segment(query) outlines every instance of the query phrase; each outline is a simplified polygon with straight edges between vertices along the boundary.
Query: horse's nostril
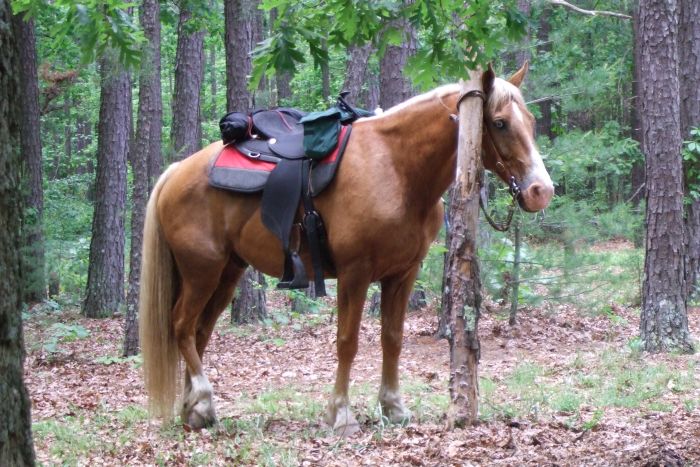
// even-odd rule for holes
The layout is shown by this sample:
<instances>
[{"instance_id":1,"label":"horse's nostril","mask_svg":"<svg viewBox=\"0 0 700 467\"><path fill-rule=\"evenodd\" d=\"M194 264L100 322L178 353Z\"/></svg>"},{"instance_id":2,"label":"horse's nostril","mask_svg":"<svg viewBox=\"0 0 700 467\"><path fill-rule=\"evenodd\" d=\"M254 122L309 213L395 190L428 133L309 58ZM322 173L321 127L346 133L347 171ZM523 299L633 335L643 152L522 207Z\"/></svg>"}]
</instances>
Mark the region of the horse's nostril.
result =
<instances>
[{"instance_id":1,"label":"horse's nostril","mask_svg":"<svg viewBox=\"0 0 700 467\"><path fill-rule=\"evenodd\" d=\"M554 190L550 185L538 182L533 182L523 193L523 202L521 205L526 211L535 212L546 208L552 198Z\"/></svg>"}]
</instances>

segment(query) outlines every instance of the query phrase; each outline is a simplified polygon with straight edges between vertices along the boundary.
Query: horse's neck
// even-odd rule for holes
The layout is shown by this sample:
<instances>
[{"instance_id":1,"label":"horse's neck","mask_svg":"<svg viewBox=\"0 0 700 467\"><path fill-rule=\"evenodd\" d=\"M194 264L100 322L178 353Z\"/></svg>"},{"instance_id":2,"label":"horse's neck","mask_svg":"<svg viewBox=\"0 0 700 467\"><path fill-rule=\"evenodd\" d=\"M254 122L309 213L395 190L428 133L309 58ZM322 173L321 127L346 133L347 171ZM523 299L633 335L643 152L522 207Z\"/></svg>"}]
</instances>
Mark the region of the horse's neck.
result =
<instances>
[{"instance_id":1,"label":"horse's neck","mask_svg":"<svg viewBox=\"0 0 700 467\"><path fill-rule=\"evenodd\" d=\"M386 120L380 125L385 129L384 133L390 141L393 148L394 165L403 178L413 201L426 203L426 207L431 207L442 195L454 178L456 163L457 135L458 123L449 116L456 112L457 91L441 97L422 100L413 105L402 108L393 114L385 115Z\"/></svg>"}]
</instances>

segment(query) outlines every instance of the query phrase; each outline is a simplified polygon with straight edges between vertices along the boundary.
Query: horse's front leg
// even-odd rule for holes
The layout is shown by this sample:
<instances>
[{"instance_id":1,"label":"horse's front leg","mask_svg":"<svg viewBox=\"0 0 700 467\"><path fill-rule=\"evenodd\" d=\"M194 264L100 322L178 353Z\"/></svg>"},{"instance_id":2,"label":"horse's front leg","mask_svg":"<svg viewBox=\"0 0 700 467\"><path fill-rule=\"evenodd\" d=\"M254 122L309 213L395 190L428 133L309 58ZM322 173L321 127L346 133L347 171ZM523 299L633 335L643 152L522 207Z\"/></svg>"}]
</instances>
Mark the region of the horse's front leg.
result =
<instances>
[{"instance_id":1,"label":"horse's front leg","mask_svg":"<svg viewBox=\"0 0 700 467\"><path fill-rule=\"evenodd\" d=\"M358 337L363 308L369 284L368 273L362 271L354 274L341 274L338 278L338 292L337 303L338 309L337 350L338 364L335 384L328 408L326 422L332 426L335 433L342 436L349 436L358 431L359 426L349 407L349 399L348 395L350 372L353 361L358 349Z\"/></svg>"},{"instance_id":2,"label":"horse's front leg","mask_svg":"<svg viewBox=\"0 0 700 467\"><path fill-rule=\"evenodd\" d=\"M379 399L384 415L393 423L405 423L410 419L411 413L404 405L401 398L399 387L399 375L398 366L402 345L404 320L411 291L420 266L416 266L408 272L403 275L382 280L381 307L381 340L383 353L382 376L379 394Z\"/></svg>"}]
</instances>

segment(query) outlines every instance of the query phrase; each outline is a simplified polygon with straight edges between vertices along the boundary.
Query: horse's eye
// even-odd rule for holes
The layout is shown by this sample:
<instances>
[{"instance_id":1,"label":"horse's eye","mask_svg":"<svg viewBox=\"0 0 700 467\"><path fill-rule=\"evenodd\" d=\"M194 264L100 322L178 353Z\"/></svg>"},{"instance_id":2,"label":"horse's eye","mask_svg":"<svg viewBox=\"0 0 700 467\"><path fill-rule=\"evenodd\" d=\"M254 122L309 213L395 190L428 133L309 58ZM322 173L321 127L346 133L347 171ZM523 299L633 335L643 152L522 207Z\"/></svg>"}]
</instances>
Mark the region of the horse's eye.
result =
<instances>
[{"instance_id":1,"label":"horse's eye","mask_svg":"<svg viewBox=\"0 0 700 467\"><path fill-rule=\"evenodd\" d=\"M507 126L506 125L504 121L499 119L494 121L494 126L498 129L503 129Z\"/></svg>"}]
</instances>

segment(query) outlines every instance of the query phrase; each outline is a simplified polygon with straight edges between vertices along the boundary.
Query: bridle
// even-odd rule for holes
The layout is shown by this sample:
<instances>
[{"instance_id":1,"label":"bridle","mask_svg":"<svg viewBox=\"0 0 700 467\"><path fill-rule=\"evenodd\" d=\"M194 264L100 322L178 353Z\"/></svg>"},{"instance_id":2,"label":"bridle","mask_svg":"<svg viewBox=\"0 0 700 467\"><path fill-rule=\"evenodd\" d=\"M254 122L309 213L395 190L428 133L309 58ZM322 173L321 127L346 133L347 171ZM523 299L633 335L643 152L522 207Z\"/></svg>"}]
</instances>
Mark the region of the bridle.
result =
<instances>
[{"instance_id":1,"label":"bridle","mask_svg":"<svg viewBox=\"0 0 700 467\"><path fill-rule=\"evenodd\" d=\"M508 230L512 221L518 199L521 195L521 189L515 177L503 162L503 158L495 143L491 133L490 127L486 119L484 110L484 127L488 136L487 140L496 159L496 170L501 178L508 180L509 192L512 197L507 216L505 221L501 223L495 221L488 213L485 208L483 197L479 194L479 204L485 217L488 222L495 230L503 232ZM472 90L465 93L460 93L456 103L457 110L459 113L459 106L464 99L470 97L476 97L480 98L485 106L487 100L485 94L480 90Z\"/></svg>"}]
</instances>

